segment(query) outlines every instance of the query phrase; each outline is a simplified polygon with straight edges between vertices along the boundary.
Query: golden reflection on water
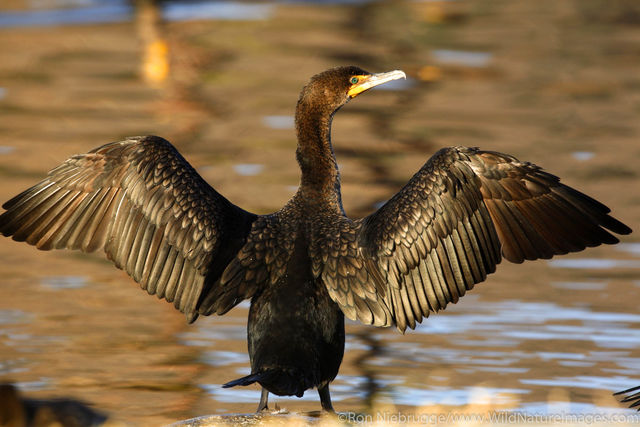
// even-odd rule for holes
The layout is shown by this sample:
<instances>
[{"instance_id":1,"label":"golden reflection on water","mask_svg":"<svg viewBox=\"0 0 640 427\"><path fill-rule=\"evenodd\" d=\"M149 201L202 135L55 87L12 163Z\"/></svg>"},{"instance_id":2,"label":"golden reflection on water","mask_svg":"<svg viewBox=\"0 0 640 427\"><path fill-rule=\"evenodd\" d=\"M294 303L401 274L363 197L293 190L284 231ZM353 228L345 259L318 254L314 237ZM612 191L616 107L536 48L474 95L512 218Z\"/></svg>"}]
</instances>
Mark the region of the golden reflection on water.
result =
<instances>
[{"instance_id":1,"label":"golden reflection on water","mask_svg":"<svg viewBox=\"0 0 640 427\"><path fill-rule=\"evenodd\" d=\"M508 152L538 164L612 207L615 215L636 230L640 221L639 131L640 89L632 43L640 39L640 26L590 14L586 3L492 1L477 5L462 1L436 22L411 13L411 1L359 6L277 6L269 19L252 22L221 21L169 22L162 28L170 49L171 73L164 89L146 86L137 74L142 51L133 22L65 27L0 29L0 200L5 200L38 180L50 169L70 155L128 135L151 133L169 138L215 188L239 206L262 214L282 207L299 183L291 125L269 126L264 117L291 117L299 89L313 73L338 64L355 63L371 70L404 69L413 77L411 86L393 91L376 91L349 104L335 117L333 138L342 174L345 209L353 216L364 215L399 189L433 152L445 145L467 145ZM632 245L600 248L554 261L501 265L495 275L456 304L406 334L349 323L346 358L332 389L336 410L358 412L370 406L393 413L483 412L507 408L530 413L577 412L627 413L610 393L640 383L640 262L635 235L622 239ZM35 397L65 396L82 400L119 419L142 425L156 425L205 414L253 412L260 396L257 388L221 390L220 384L247 373L246 304L219 318L201 319L190 327L169 304L155 301L99 256L65 252L46 253L0 238L0 278L4 295L0 303L0 382L14 382L24 394ZM281 406L297 412L319 409L316 392L308 390L303 399L271 398ZM443 52L490 52L482 68L442 60ZM438 79L418 80L424 67L437 71Z\"/></svg>"}]
</instances>

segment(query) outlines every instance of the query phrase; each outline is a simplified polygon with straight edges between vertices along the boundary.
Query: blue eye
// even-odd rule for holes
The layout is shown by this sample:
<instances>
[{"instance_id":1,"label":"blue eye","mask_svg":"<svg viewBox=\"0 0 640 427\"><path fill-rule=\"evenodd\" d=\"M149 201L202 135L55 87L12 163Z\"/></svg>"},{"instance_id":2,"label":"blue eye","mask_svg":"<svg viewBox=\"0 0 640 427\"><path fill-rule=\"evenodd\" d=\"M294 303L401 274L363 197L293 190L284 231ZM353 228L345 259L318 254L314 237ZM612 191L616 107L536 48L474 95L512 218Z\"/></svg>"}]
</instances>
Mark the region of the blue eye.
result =
<instances>
[{"instance_id":1,"label":"blue eye","mask_svg":"<svg viewBox=\"0 0 640 427\"><path fill-rule=\"evenodd\" d=\"M351 84L355 84L359 82L359 78L355 76L350 79Z\"/></svg>"}]
</instances>

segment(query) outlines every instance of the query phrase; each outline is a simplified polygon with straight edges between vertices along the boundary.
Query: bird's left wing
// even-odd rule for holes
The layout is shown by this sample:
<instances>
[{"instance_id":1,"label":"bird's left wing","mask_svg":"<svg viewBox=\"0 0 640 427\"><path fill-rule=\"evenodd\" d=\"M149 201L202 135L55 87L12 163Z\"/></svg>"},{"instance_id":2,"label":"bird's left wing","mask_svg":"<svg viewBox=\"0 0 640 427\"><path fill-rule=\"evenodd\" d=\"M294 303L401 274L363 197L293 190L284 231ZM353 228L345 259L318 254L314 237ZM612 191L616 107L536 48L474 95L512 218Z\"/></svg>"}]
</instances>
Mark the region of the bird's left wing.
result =
<instances>
[{"instance_id":1,"label":"bird's left wing","mask_svg":"<svg viewBox=\"0 0 640 427\"><path fill-rule=\"evenodd\" d=\"M407 326L412 328L431 312L444 309L448 303L454 303L477 283L484 281L487 275L493 272L503 256L514 263L582 250L586 247L619 242L608 230L626 235L632 230L607 214L611 211L599 202L561 183L557 177L528 162L521 162L509 155L463 147L441 149L415 174L406 186L377 211L362 220L353 222L346 221L334 231L335 237L324 244L323 267L316 267L316 274L321 274L329 293L348 317L365 323L387 326L394 324L403 332Z\"/></svg>"},{"instance_id":2,"label":"bird's left wing","mask_svg":"<svg viewBox=\"0 0 640 427\"><path fill-rule=\"evenodd\" d=\"M237 289L219 290L219 278L228 264L245 242L256 216L232 204L207 184L169 142L159 137L147 136L130 138L102 146L85 154L73 156L49 173L47 178L3 204L6 211L0 215L0 233L44 250L58 248L79 249L88 253L102 248L109 259L126 272L149 293L171 302L191 320L196 319L201 301L210 294L219 295L218 301L209 301L206 309L224 312L252 293L253 289L244 289L246 295L237 295Z\"/></svg>"}]
</instances>

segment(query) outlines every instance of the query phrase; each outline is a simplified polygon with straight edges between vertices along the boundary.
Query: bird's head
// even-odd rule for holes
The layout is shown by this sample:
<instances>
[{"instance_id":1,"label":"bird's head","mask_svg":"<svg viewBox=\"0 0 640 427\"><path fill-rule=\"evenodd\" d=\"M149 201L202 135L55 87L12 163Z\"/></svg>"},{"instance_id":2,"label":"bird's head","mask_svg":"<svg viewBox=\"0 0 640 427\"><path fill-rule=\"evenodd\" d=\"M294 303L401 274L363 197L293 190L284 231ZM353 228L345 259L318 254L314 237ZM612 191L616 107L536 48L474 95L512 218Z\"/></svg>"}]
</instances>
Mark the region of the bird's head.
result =
<instances>
[{"instance_id":1,"label":"bird's head","mask_svg":"<svg viewBox=\"0 0 640 427\"><path fill-rule=\"evenodd\" d=\"M355 66L344 66L330 69L313 76L308 84L303 90L300 97L300 101L308 105L312 105L316 108L324 110L328 110L332 113L336 111L352 98L369 89L396 79L406 78L404 71L396 70L384 73L373 74Z\"/></svg>"}]
</instances>

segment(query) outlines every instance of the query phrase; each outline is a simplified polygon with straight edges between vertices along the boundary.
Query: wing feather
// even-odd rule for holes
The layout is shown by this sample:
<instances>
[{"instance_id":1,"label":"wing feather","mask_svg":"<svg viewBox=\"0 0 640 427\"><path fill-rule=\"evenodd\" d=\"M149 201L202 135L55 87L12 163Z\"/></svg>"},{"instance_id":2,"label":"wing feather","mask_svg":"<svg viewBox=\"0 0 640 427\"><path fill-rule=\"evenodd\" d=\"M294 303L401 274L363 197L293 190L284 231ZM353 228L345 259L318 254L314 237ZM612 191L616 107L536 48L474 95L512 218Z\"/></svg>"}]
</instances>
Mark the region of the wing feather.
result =
<instances>
[{"instance_id":1,"label":"wing feather","mask_svg":"<svg viewBox=\"0 0 640 427\"><path fill-rule=\"evenodd\" d=\"M102 189L89 195L84 195L80 204L72 210L69 210L69 216L61 220L58 228L55 233L48 239L48 245L43 245L42 248L58 248L61 241L67 240L72 248L78 249L77 240L81 235L81 241L89 241L85 244L81 245L84 249L92 239L94 226L87 227L88 223L92 224L96 221L100 221L105 209L104 202L109 196L113 197L113 193L108 189Z\"/></svg>"},{"instance_id":2,"label":"wing feather","mask_svg":"<svg viewBox=\"0 0 640 427\"><path fill-rule=\"evenodd\" d=\"M3 206L6 211L0 215L0 233L47 250L57 248L80 249L87 252L103 249L108 258L134 278L147 291L171 302L192 320L201 312L210 312L209 307L200 307L209 294L215 294L223 271L244 244L257 216L234 206L206 183L168 141L161 138L149 136L131 138L99 147L85 154L73 156L50 172L47 178L6 202ZM242 293L236 293L230 300L237 303L255 292L255 283ZM217 303L209 299L209 305Z\"/></svg>"},{"instance_id":3,"label":"wing feather","mask_svg":"<svg viewBox=\"0 0 640 427\"><path fill-rule=\"evenodd\" d=\"M480 255L480 248L473 232L469 218L467 217L459 224L458 231L461 243L461 256L465 257L469 266L470 272L470 276L467 281L467 289L471 289L474 284L484 280L485 275L482 269L482 261L479 257Z\"/></svg>"},{"instance_id":4,"label":"wing feather","mask_svg":"<svg viewBox=\"0 0 640 427\"><path fill-rule=\"evenodd\" d=\"M437 251L431 251L428 258L429 273L436 277L433 281L434 285L434 290L436 294L437 300L438 305L440 310L445 308L447 304L448 298L448 291L443 272L441 263L440 262Z\"/></svg>"},{"instance_id":5,"label":"wing feather","mask_svg":"<svg viewBox=\"0 0 640 427\"><path fill-rule=\"evenodd\" d=\"M314 270L328 279L336 266L345 265L344 258L360 260L351 264L365 271L366 283L340 271L341 278L339 292L332 291L336 282L324 279L330 294L349 318L386 326L395 324L400 331L413 327L431 312L435 312L456 301L495 270L503 257L515 263L583 250L587 247L619 242L612 233L627 234L632 230L609 214L609 208L590 197L561 183L559 178L534 165L505 154L463 147L453 147L439 151L413 176L407 185L376 212L361 220L351 223L351 228L338 234L338 242L325 245L348 245L341 255L326 251L319 253ZM390 314L386 317L369 316L374 305ZM376 295L363 295L364 286L376 290ZM341 238L346 235L357 236L356 242ZM367 303L366 311L360 301Z\"/></svg>"},{"instance_id":6,"label":"wing feather","mask_svg":"<svg viewBox=\"0 0 640 427\"><path fill-rule=\"evenodd\" d=\"M440 307L436 294L435 289L436 284L434 283L437 278L433 275L434 270L430 268L427 268L431 261L430 254L427 254L426 260L418 265L419 279L417 276L414 282L418 292L422 291L424 298L421 302L422 310L424 316L428 316L429 311L435 312L439 311Z\"/></svg>"}]
</instances>

